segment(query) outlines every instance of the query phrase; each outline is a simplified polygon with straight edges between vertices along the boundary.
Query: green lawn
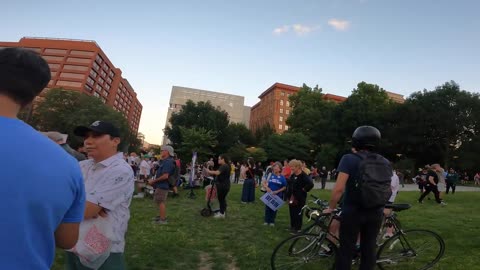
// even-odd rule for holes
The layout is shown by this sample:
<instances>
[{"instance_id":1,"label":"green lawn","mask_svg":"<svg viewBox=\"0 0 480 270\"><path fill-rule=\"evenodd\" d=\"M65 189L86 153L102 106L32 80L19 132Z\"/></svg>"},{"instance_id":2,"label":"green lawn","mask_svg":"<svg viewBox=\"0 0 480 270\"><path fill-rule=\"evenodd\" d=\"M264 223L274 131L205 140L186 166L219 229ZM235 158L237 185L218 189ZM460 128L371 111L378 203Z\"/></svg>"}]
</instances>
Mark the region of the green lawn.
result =
<instances>
[{"instance_id":1,"label":"green lawn","mask_svg":"<svg viewBox=\"0 0 480 270\"><path fill-rule=\"evenodd\" d=\"M134 200L131 207L131 218L127 235L126 256L129 269L251 269L270 269L270 258L273 248L283 239L290 235L284 230L289 226L288 207L284 206L278 214L276 227L272 228L263 226L264 205L259 200L254 204L246 205L240 204L241 186L234 184L228 198L228 217L223 220L201 217L199 211L205 206L204 191L194 190L197 195L196 201L186 197L187 191L182 191L181 197L173 199L169 197L168 206L169 225L153 225L150 220L158 211L150 199ZM479 245L480 205L480 193L466 192L459 192L454 195L445 195L446 207L441 207L432 201L425 200L424 204L416 203L418 192L401 192L397 198L398 203L413 203L413 208L398 214L404 228L421 228L433 230L441 235L446 243L445 255L434 269L480 269ZM59 250L53 269L63 269L63 254ZM329 198L329 191L313 190L312 194L318 195L322 198ZM261 193L257 190L256 194L258 199Z\"/></svg>"}]
</instances>

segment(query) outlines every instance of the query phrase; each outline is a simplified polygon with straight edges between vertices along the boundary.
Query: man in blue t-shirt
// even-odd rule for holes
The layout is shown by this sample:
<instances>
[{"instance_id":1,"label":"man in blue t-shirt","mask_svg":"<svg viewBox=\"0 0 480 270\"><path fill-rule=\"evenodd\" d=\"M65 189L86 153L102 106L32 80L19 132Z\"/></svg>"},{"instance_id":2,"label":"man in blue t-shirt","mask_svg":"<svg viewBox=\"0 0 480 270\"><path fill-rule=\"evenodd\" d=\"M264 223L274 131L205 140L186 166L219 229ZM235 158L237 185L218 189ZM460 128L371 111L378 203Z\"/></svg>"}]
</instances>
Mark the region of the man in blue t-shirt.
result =
<instances>
[{"instance_id":1,"label":"man in blue t-shirt","mask_svg":"<svg viewBox=\"0 0 480 270\"><path fill-rule=\"evenodd\" d=\"M175 169L176 164L173 159L174 153L174 149L170 146L166 145L161 147L161 160L156 174L155 179L149 180L149 184L155 188L154 198L155 202L159 205L159 216L154 218L154 223L160 225L167 224L166 213L166 202L168 194L170 188L169 181L169 177L173 176Z\"/></svg>"},{"instance_id":2,"label":"man in blue t-shirt","mask_svg":"<svg viewBox=\"0 0 480 270\"><path fill-rule=\"evenodd\" d=\"M46 270L51 268L55 254L55 247L66 249L72 248L78 240L79 224L82 220L84 212L85 196L82 175L77 161L51 140L16 118L21 108L32 102L48 83L50 79L50 70L45 60L32 51L18 48L0 49L0 125L2 132L0 163L2 184L0 188L0 212L5 215L0 221L0 264L2 269L13 269Z\"/></svg>"},{"instance_id":3,"label":"man in blue t-shirt","mask_svg":"<svg viewBox=\"0 0 480 270\"><path fill-rule=\"evenodd\" d=\"M352 136L352 142L353 152L358 154L347 154L343 156L337 169L339 173L331 197L328 209L324 210L324 213L330 213L336 208L343 194L343 199L340 230L340 246L336 261L336 270L350 270L355 249L355 245L359 234L361 235L361 243L360 247L361 257L361 261L359 269L366 270L374 270L376 263L376 238L380 229L383 217L383 207L368 209L362 208L359 204L357 190L357 181L359 166L361 159L358 155L365 155L376 150L380 142L381 136L380 131L374 127L370 126L361 126L356 129ZM385 160L386 165L389 162Z\"/></svg>"}]
</instances>

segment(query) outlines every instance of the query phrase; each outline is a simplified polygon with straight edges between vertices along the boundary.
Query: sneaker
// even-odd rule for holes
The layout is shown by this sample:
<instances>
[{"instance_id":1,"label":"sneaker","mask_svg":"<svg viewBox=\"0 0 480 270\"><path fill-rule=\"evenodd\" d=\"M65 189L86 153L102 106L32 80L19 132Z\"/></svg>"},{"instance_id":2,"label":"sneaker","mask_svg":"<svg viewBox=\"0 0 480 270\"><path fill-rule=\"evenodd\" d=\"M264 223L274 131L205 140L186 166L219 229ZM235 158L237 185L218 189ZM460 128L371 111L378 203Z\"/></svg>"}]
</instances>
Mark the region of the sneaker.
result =
<instances>
[{"instance_id":1,"label":"sneaker","mask_svg":"<svg viewBox=\"0 0 480 270\"><path fill-rule=\"evenodd\" d=\"M225 218L225 214L218 213L214 214L213 218L214 217L215 218Z\"/></svg>"},{"instance_id":2,"label":"sneaker","mask_svg":"<svg viewBox=\"0 0 480 270\"><path fill-rule=\"evenodd\" d=\"M247 204L247 202L241 201L242 204Z\"/></svg>"},{"instance_id":3,"label":"sneaker","mask_svg":"<svg viewBox=\"0 0 480 270\"><path fill-rule=\"evenodd\" d=\"M153 222L153 223L157 225L164 225L168 224L168 223L167 219L163 220L161 219L159 219Z\"/></svg>"},{"instance_id":4,"label":"sneaker","mask_svg":"<svg viewBox=\"0 0 480 270\"><path fill-rule=\"evenodd\" d=\"M150 220L155 221L162 219L159 217L161 216L155 216L157 217L154 217Z\"/></svg>"},{"instance_id":5,"label":"sneaker","mask_svg":"<svg viewBox=\"0 0 480 270\"><path fill-rule=\"evenodd\" d=\"M300 230L293 230L289 233L292 235L297 235L301 234L302 231Z\"/></svg>"},{"instance_id":6,"label":"sneaker","mask_svg":"<svg viewBox=\"0 0 480 270\"><path fill-rule=\"evenodd\" d=\"M266 226L270 224L266 222L264 223L262 224Z\"/></svg>"},{"instance_id":7,"label":"sneaker","mask_svg":"<svg viewBox=\"0 0 480 270\"><path fill-rule=\"evenodd\" d=\"M442 206L446 206L448 204L442 201L440 204Z\"/></svg>"},{"instance_id":8,"label":"sneaker","mask_svg":"<svg viewBox=\"0 0 480 270\"><path fill-rule=\"evenodd\" d=\"M144 193L139 193L135 195L134 194L133 198L144 198L145 197Z\"/></svg>"},{"instance_id":9,"label":"sneaker","mask_svg":"<svg viewBox=\"0 0 480 270\"><path fill-rule=\"evenodd\" d=\"M269 225L270 227L274 227L276 225L274 223L270 223Z\"/></svg>"}]
</instances>

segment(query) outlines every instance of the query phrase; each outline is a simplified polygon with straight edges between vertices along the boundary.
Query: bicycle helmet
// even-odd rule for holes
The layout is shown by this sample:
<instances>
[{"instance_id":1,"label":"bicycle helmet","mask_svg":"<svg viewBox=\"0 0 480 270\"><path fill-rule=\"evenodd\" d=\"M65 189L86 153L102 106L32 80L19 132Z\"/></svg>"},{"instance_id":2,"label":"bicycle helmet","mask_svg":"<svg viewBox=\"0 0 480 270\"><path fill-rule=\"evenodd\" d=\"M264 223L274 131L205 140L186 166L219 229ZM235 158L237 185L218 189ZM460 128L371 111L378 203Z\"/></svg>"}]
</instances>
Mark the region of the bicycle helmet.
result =
<instances>
[{"instance_id":1,"label":"bicycle helmet","mask_svg":"<svg viewBox=\"0 0 480 270\"><path fill-rule=\"evenodd\" d=\"M375 149L379 144L381 139L381 135L380 131L376 128L372 126L359 126L354 132L352 136L352 146L358 150L364 149L371 150Z\"/></svg>"}]
</instances>

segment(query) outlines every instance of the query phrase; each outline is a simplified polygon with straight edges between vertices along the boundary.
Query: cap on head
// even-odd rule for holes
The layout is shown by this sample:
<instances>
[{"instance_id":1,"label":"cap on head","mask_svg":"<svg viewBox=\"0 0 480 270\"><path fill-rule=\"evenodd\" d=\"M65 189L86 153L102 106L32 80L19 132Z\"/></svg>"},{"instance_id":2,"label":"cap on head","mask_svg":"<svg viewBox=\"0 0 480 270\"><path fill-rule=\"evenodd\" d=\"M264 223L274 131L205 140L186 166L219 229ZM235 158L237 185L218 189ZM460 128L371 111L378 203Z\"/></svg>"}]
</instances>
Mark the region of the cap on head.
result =
<instances>
[{"instance_id":1,"label":"cap on head","mask_svg":"<svg viewBox=\"0 0 480 270\"><path fill-rule=\"evenodd\" d=\"M372 126L361 126L356 129L352 135L352 145L355 149L360 150L372 150L378 147L379 144L381 139L381 135L380 131L376 128Z\"/></svg>"},{"instance_id":2,"label":"cap on head","mask_svg":"<svg viewBox=\"0 0 480 270\"><path fill-rule=\"evenodd\" d=\"M174 155L174 151L173 147L168 145L165 145L161 147L161 151L168 151L170 157L171 156L173 157Z\"/></svg>"},{"instance_id":3,"label":"cap on head","mask_svg":"<svg viewBox=\"0 0 480 270\"><path fill-rule=\"evenodd\" d=\"M95 121L88 127L83 126L79 126L74 129L74 134L81 137L85 137L86 134L91 131L102 134L106 134L111 136L114 137L120 137L120 132L118 128L111 123L103 121Z\"/></svg>"}]
</instances>

